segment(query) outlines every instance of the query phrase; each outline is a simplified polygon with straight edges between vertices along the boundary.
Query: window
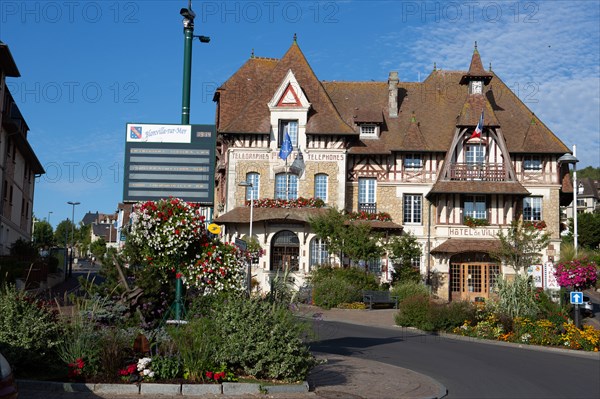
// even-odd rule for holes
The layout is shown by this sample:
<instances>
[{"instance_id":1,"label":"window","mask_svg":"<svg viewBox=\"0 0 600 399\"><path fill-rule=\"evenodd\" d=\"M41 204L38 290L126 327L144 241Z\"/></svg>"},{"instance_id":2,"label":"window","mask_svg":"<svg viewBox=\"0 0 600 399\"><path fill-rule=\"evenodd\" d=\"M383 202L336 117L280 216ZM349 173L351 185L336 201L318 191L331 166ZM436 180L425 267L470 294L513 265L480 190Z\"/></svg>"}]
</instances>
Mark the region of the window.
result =
<instances>
[{"instance_id":1,"label":"window","mask_svg":"<svg viewBox=\"0 0 600 399\"><path fill-rule=\"evenodd\" d=\"M542 162L540 157L538 156L525 156L524 158L523 165L523 169L526 171L541 171L542 169Z\"/></svg>"},{"instance_id":2,"label":"window","mask_svg":"<svg viewBox=\"0 0 600 399\"><path fill-rule=\"evenodd\" d=\"M466 163L471 164L483 163L485 159L485 146L481 145L466 145L465 151L466 151L465 157Z\"/></svg>"},{"instance_id":3,"label":"window","mask_svg":"<svg viewBox=\"0 0 600 399\"><path fill-rule=\"evenodd\" d=\"M422 168L422 159L421 154L406 154L404 158L404 167L408 169L417 169Z\"/></svg>"},{"instance_id":4,"label":"window","mask_svg":"<svg viewBox=\"0 0 600 399\"><path fill-rule=\"evenodd\" d=\"M278 199L294 200L298 198L298 176L290 173L281 173L276 175L275 184L275 198Z\"/></svg>"},{"instance_id":5,"label":"window","mask_svg":"<svg viewBox=\"0 0 600 399\"><path fill-rule=\"evenodd\" d=\"M376 125L372 124L365 124L360 126L360 134L361 138L377 138L378 136L378 130Z\"/></svg>"},{"instance_id":6,"label":"window","mask_svg":"<svg viewBox=\"0 0 600 399\"><path fill-rule=\"evenodd\" d=\"M416 223L420 224L422 221L422 195L405 194L403 198L404 199L403 204L404 223Z\"/></svg>"},{"instance_id":7,"label":"window","mask_svg":"<svg viewBox=\"0 0 600 399\"><path fill-rule=\"evenodd\" d=\"M279 128L279 147L281 147L283 143L286 133L289 134L293 149L298 147L298 120L281 120Z\"/></svg>"},{"instance_id":8,"label":"window","mask_svg":"<svg viewBox=\"0 0 600 399\"><path fill-rule=\"evenodd\" d=\"M578 197L577 202L577 207L586 207L586 203L585 199L579 199Z\"/></svg>"},{"instance_id":9,"label":"window","mask_svg":"<svg viewBox=\"0 0 600 399\"><path fill-rule=\"evenodd\" d=\"M381 274L381 259L377 258L378 259L372 259L367 261L366 263L366 267L368 271L374 274L379 275Z\"/></svg>"},{"instance_id":10,"label":"window","mask_svg":"<svg viewBox=\"0 0 600 399\"><path fill-rule=\"evenodd\" d=\"M13 195L14 187L12 184L10 187L9 200L9 204L12 205L13 201Z\"/></svg>"},{"instance_id":11,"label":"window","mask_svg":"<svg viewBox=\"0 0 600 399\"><path fill-rule=\"evenodd\" d=\"M328 175L324 174L316 174L314 184L314 194L315 198L321 199L325 202L327 202L328 186Z\"/></svg>"},{"instance_id":12,"label":"window","mask_svg":"<svg viewBox=\"0 0 600 399\"><path fill-rule=\"evenodd\" d=\"M419 257L415 257L411 258L411 266L416 269L420 271L421 263L421 258Z\"/></svg>"},{"instance_id":13,"label":"window","mask_svg":"<svg viewBox=\"0 0 600 399\"><path fill-rule=\"evenodd\" d=\"M330 264L330 259L329 254L326 243L321 238L316 237L311 240L310 245L310 261L309 263L311 268L320 265Z\"/></svg>"},{"instance_id":14,"label":"window","mask_svg":"<svg viewBox=\"0 0 600 399\"><path fill-rule=\"evenodd\" d=\"M376 213L376 200L375 196L376 178L358 178L358 205L359 211L363 211L371 213Z\"/></svg>"},{"instance_id":15,"label":"window","mask_svg":"<svg viewBox=\"0 0 600 399\"><path fill-rule=\"evenodd\" d=\"M523 199L523 220L528 221L538 221L542 220L542 197L528 197Z\"/></svg>"},{"instance_id":16,"label":"window","mask_svg":"<svg viewBox=\"0 0 600 399\"><path fill-rule=\"evenodd\" d=\"M469 217L477 219L487 219L486 201L485 196L465 196L463 208L463 217Z\"/></svg>"},{"instance_id":17,"label":"window","mask_svg":"<svg viewBox=\"0 0 600 399\"><path fill-rule=\"evenodd\" d=\"M259 199L259 190L260 178L260 174L255 172L250 172L252 173L247 173L246 178L246 182L251 183L253 187L246 187L246 199L247 201Z\"/></svg>"}]
</instances>

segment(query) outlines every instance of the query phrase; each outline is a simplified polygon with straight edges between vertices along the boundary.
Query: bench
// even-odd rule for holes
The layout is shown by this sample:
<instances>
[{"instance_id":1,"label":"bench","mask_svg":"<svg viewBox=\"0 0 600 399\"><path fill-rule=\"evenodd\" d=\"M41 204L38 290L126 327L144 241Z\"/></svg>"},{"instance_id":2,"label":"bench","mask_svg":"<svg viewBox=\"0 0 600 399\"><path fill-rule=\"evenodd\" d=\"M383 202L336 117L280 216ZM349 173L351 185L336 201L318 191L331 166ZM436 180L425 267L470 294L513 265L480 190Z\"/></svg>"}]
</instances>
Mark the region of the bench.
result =
<instances>
[{"instance_id":1,"label":"bench","mask_svg":"<svg viewBox=\"0 0 600 399\"><path fill-rule=\"evenodd\" d=\"M393 304L395 309L399 308L398 307L398 297L391 295L390 291L363 291L363 302L369 305L369 309L372 310L373 304Z\"/></svg>"}]
</instances>

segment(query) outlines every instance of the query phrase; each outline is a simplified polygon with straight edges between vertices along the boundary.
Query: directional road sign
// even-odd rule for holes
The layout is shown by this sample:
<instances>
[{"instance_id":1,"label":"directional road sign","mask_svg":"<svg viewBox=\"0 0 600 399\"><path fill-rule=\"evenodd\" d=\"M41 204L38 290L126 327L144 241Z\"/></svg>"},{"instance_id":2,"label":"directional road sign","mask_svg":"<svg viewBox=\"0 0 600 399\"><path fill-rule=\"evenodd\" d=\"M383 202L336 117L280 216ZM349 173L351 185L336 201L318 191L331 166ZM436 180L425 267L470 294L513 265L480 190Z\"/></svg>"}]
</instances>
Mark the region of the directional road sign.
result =
<instances>
[{"instance_id":1,"label":"directional road sign","mask_svg":"<svg viewBox=\"0 0 600 399\"><path fill-rule=\"evenodd\" d=\"M583 304L583 293L581 292L570 292L570 303L573 304Z\"/></svg>"}]
</instances>

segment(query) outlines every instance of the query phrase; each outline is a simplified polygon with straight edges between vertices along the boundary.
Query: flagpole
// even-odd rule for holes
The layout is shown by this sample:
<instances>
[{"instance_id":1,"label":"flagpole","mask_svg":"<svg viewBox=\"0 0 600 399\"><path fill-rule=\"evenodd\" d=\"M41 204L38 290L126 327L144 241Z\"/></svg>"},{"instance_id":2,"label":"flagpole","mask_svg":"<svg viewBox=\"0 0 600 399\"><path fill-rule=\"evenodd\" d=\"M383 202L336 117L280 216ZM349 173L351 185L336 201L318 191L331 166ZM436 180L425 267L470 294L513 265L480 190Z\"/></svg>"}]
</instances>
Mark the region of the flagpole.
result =
<instances>
[{"instance_id":1,"label":"flagpole","mask_svg":"<svg viewBox=\"0 0 600 399\"><path fill-rule=\"evenodd\" d=\"M286 180L286 200L289 200L289 173L287 157L286 156L285 162Z\"/></svg>"}]
</instances>

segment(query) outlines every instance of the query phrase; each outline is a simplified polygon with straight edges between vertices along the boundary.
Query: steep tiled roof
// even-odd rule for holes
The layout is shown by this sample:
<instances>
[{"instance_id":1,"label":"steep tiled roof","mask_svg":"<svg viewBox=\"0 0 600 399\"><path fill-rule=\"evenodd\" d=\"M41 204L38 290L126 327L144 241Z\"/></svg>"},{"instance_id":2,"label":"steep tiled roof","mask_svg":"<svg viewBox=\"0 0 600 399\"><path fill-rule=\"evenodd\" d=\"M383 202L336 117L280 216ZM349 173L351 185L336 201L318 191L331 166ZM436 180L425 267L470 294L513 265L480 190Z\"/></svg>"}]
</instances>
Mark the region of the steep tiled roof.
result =
<instances>
[{"instance_id":1,"label":"steep tiled roof","mask_svg":"<svg viewBox=\"0 0 600 399\"><path fill-rule=\"evenodd\" d=\"M398 117L393 118L388 115L388 81L372 82L319 82L298 46L295 42L281 60L251 59L218 90L216 97L220 100L219 133L267 133L271 127L267 104L288 71L292 70L312 106L308 117L307 134L356 134L349 149L349 154L388 154L394 151L415 151L414 145L423 143L422 151L447 152L454 136L457 126L476 126L483 107L485 108L485 126L500 127L509 152L564 154L570 150L538 119L533 128L531 123L532 113L507 85L492 72L484 71L478 51L473 55L469 72L457 71L433 70L423 82L399 82L397 86L398 102ZM460 83L462 78L471 74L489 76L493 83L486 85L483 95L468 95L468 86ZM376 122L380 124L380 138L359 140L356 122ZM416 139L415 128L411 126L411 115L416 118L421 138ZM246 93L254 95L239 95Z\"/></svg>"},{"instance_id":2,"label":"steep tiled roof","mask_svg":"<svg viewBox=\"0 0 600 399\"><path fill-rule=\"evenodd\" d=\"M440 253L453 254L467 252L481 252L492 253L497 252L500 248L500 241L496 239L467 239L449 238L442 244L431 250L431 254Z\"/></svg>"},{"instance_id":3,"label":"steep tiled roof","mask_svg":"<svg viewBox=\"0 0 600 399\"><path fill-rule=\"evenodd\" d=\"M550 143L548 135L544 132L541 126L536 119L533 115L529 127L526 132L523 140L522 149L526 152L531 153L546 152L542 149L545 149L549 147L551 143Z\"/></svg>"},{"instance_id":4,"label":"steep tiled roof","mask_svg":"<svg viewBox=\"0 0 600 399\"><path fill-rule=\"evenodd\" d=\"M530 194L519 182L513 181L500 182L494 181L437 181L428 194L449 193L480 194L507 194L528 195Z\"/></svg>"},{"instance_id":5,"label":"steep tiled roof","mask_svg":"<svg viewBox=\"0 0 600 399\"><path fill-rule=\"evenodd\" d=\"M464 103L457 121L457 126L476 126L478 123L483 109L484 112L484 127L498 127L499 123L491 105L483 94L472 94L467 97Z\"/></svg>"},{"instance_id":6,"label":"steep tiled roof","mask_svg":"<svg viewBox=\"0 0 600 399\"><path fill-rule=\"evenodd\" d=\"M414 116L411 117L411 122L404 136L401 148L407 151L419 151L428 150L427 144L419 127L419 124Z\"/></svg>"},{"instance_id":7,"label":"steep tiled roof","mask_svg":"<svg viewBox=\"0 0 600 399\"><path fill-rule=\"evenodd\" d=\"M312 106L306 128L307 134L356 134L355 130L342 119L322 85L312 70L296 42L294 42L282 59L273 64L269 63L270 70L263 68L261 76L255 78L261 82L258 87L248 95L239 95L235 98L228 100L234 102L229 111L238 111L233 113L234 119L229 122L223 121L219 123L219 132L246 133L270 133L270 121L268 103L279 86L283 81L287 73L291 70ZM243 92L247 90L242 78L238 76L227 82L227 86L234 90ZM219 98L230 97L223 90L219 89Z\"/></svg>"},{"instance_id":8,"label":"steep tiled roof","mask_svg":"<svg viewBox=\"0 0 600 399\"><path fill-rule=\"evenodd\" d=\"M489 83L493 76L490 72L485 71L481 59L480 55L477 49L477 44L475 44L475 48L472 57L468 72L461 78L461 83L464 84L470 80L474 80L474 78L481 78L484 80L485 84Z\"/></svg>"}]
</instances>

